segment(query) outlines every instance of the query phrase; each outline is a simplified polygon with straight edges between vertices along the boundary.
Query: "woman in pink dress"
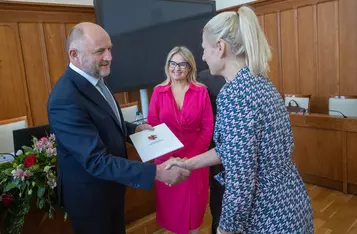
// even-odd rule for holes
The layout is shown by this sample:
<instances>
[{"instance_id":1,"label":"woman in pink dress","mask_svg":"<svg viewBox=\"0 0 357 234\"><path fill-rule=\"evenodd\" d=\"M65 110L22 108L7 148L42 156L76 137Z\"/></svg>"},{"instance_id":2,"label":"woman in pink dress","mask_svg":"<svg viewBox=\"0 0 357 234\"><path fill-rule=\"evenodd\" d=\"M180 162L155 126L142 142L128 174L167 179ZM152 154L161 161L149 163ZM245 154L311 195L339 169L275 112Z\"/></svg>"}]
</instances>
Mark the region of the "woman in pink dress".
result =
<instances>
[{"instance_id":1,"label":"woman in pink dress","mask_svg":"<svg viewBox=\"0 0 357 234\"><path fill-rule=\"evenodd\" d=\"M166 80L155 88L150 103L148 118L148 123L154 126L164 122L176 136L183 143L184 147L180 149L156 159L154 164L160 164L172 157L185 157L189 158L204 152L208 149L213 133L213 114L208 92L205 86L196 81L197 73L196 66L194 58L191 52L185 47L175 47L168 55L165 66ZM179 234L187 234L190 230L192 234L197 234L199 228L202 223L208 200L208 192L209 188L208 177L208 168L203 168L198 170L193 171L187 180L177 185L170 186L158 181L156 183L156 219L158 224L162 227L172 232Z\"/></svg>"}]
</instances>

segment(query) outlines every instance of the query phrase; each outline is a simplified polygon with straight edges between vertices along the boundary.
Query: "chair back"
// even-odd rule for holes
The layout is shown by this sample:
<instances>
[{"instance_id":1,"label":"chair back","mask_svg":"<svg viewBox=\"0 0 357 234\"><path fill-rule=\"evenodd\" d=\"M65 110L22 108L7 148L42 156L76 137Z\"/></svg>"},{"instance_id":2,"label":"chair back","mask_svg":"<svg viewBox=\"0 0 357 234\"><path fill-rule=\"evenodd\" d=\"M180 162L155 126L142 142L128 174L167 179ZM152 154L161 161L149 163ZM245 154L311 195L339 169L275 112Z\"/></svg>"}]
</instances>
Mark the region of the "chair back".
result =
<instances>
[{"instance_id":1,"label":"chair back","mask_svg":"<svg viewBox=\"0 0 357 234\"><path fill-rule=\"evenodd\" d=\"M329 115L334 116L353 117L357 117L357 96L334 96L329 98Z\"/></svg>"},{"instance_id":2,"label":"chair back","mask_svg":"<svg viewBox=\"0 0 357 234\"><path fill-rule=\"evenodd\" d=\"M135 121L136 119L136 113L138 110L138 102L136 101L134 102L133 102L125 104L120 104L120 105L124 120L131 123Z\"/></svg>"},{"instance_id":3,"label":"chair back","mask_svg":"<svg viewBox=\"0 0 357 234\"><path fill-rule=\"evenodd\" d=\"M13 131L19 129L27 128L28 124L26 115L22 117L10 119L0 121L0 153L14 153L13 136Z\"/></svg>"},{"instance_id":4,"label":"chair back","mask_svg":"<svg viewBox=\"0 0 357 234\"><path fill-rule=\"evenodd\" d=\"M35 137L39 139L46 136L49 136L52 132L50 127L49 124L45 124L47 125L43 125L15 130L14 129L13 134L14 150L16 151L22 148L22 146L27 146L31 147L32 143L32 138Z\"/></svg>"}]
</instances>

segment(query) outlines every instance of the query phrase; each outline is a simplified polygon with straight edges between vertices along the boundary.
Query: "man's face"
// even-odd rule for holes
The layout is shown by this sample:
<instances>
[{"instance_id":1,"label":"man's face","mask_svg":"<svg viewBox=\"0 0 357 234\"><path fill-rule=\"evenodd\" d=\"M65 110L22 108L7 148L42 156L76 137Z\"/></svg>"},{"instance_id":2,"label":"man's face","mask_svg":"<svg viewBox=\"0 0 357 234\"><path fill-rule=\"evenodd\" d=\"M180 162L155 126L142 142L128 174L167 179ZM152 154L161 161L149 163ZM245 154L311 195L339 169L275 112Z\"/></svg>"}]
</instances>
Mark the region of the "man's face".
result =
<instances>
[{"instance_id":1,"label":"man's face","mask_svg":"<svg viewBox=\"0 0 357 234\"><path fill-rule=\"evenodd\" d=\"M80 69L94 77L98 78L101 77L107 77L110 73L110 67L112 59L111 48L112 50L112 44L110 38L108 34L104 32L98 32L91 35L86 35L84 40L83 45L80 51L78 51L78 58Z\"/></svg>"}]
</instances>

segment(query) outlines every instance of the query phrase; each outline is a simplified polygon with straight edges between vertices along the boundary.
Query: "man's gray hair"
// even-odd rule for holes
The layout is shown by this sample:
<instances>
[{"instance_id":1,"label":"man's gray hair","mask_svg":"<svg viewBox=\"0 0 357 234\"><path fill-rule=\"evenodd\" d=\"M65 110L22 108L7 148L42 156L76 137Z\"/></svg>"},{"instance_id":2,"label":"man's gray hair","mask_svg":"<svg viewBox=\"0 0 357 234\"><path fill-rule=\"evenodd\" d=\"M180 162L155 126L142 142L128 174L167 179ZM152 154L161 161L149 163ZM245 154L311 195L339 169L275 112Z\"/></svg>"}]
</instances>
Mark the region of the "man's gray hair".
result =
<instances>
[{"instance_id":1,"label":"man's gray hair","mask_svg":"<svg viewBox=\"0 0 357 234\"><path fill-rule=\"evenodd\" d=\"M79 48L81 45L83 38L85 34L83 28L77 25L70 30L67 40L66 47L66 52L69 52L71 48L79 49Z\"/></svg>"}]
</instances>

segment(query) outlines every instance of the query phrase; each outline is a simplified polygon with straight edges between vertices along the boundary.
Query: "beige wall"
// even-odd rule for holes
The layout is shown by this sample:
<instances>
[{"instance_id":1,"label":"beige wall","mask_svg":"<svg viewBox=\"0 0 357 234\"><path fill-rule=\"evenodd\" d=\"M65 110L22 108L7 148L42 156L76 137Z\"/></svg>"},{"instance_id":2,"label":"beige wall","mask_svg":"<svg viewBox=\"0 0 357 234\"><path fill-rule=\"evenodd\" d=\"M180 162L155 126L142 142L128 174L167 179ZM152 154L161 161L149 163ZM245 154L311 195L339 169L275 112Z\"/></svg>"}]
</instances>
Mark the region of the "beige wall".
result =
<instances>
[{"instance_id":1,"label":"beige wall","mask_svg":"<svg viewBox=\"0 0 357 234\"><path fill-rule=\"evenodd\" d=\"M41 2L50 3L69 4L88 5L93 5L93 0L7 0L10 1L14 1L33 2ZM248 2L255 1L253 0L216 0L216 9L218 10L241 4ZM121 0L117 0L119 1Z\"/></svg>"},{"instance_id":2,"label":"beige wall","mask_svg":"<svg viewBox=\"0 0 357 234\"><path fill-rule=\"evenodd\" d=\"M85 5L93 5L93 0L6 0L8 1L12 1L29 2L33 2L48 3L65 4Z\"/></svg>"},{"instance_id":3,"label":"beige wall","mask_svg":"<svg viewBox=\"0 0 357 234\"><path fill-rule=\"evenodd\" d=\"M230 7L235 6L249 2L256 1L254 0L216 0L216 8L217 10L224 9Z\"/></svg>"}]
</instances>

